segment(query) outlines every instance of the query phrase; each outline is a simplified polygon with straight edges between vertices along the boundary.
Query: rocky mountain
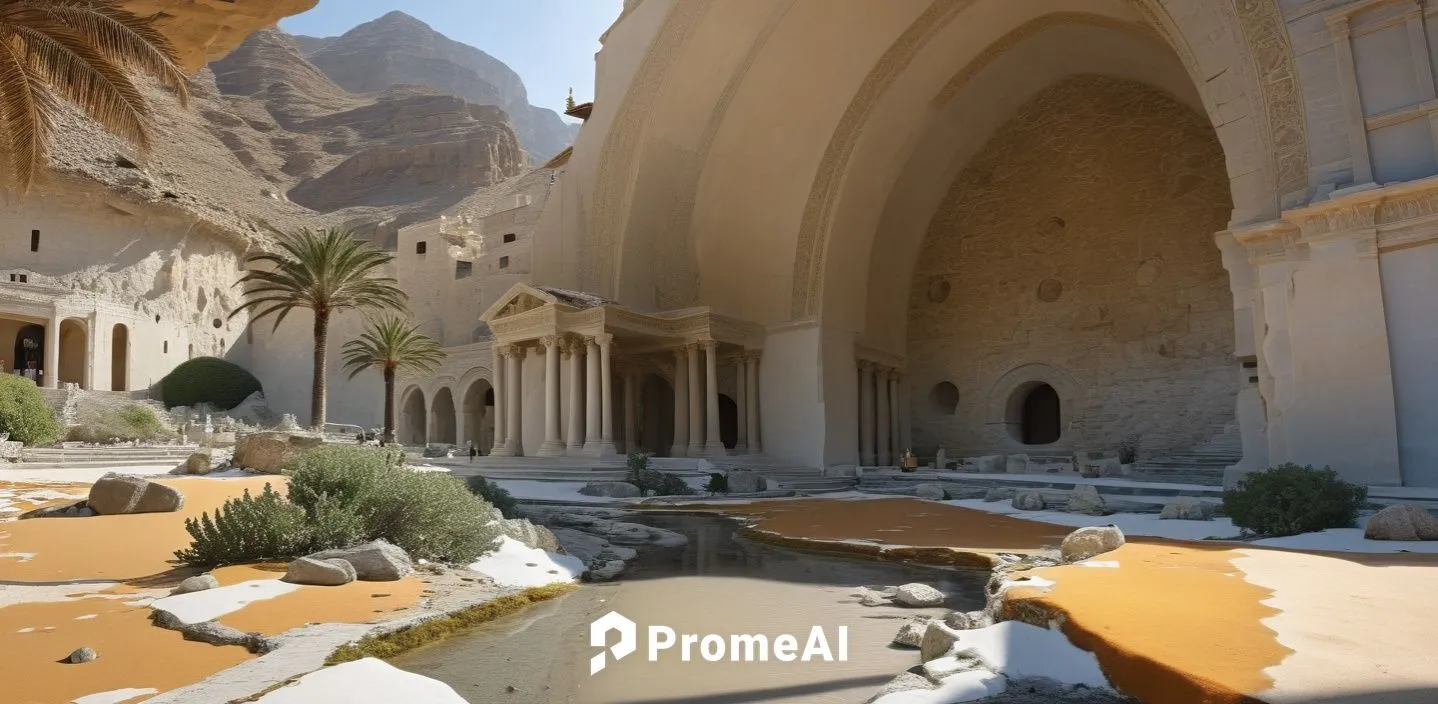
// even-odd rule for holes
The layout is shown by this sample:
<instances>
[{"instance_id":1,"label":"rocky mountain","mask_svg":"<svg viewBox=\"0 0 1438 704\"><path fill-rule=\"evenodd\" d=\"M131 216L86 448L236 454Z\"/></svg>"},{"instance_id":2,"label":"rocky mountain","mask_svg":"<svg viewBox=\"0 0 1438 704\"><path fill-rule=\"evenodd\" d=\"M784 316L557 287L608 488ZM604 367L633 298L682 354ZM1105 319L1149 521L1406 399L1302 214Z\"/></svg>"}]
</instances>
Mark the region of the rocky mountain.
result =
<instances>
[{"instance_id":1,"label":"rocky mountain","mask_svg":"<svg viewBox=\"0 0 1438 704\"><path fill-rule=\"evenodd\" d=\"M307 59L341 87L353 93L377 93L399 84L426 85L476 104L498 106L508 115L533 163L545 162L573 142L573 130L554 111L530 105L523 81L511 68L489 54L444 36L420 20L397 11L358 26L338 38L305 37L296 41Z\"/></svg>"}]
</instances>

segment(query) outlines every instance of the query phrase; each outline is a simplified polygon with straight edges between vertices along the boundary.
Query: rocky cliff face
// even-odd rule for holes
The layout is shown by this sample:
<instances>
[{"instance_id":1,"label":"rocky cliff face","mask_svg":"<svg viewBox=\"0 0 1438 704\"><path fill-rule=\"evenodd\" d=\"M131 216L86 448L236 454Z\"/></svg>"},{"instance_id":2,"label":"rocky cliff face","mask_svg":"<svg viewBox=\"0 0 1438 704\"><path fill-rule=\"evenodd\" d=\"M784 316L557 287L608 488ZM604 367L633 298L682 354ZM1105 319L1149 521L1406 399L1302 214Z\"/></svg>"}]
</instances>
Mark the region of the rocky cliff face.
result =
<instances>
[{"instance_id":1,"label":"rocky cliff face","mask_svg":"<svg viewBox=\"0 0 1438 704\"><path fill-rule=\"evenodd\" d=\"M526 88L518 75L504 63L476 48L449 39L426 24L401 12L393 12L357 27L339 37L323 39L308 37L299 45L309 47L305 56L338 85L354 93L376 93L398 84L426 85L476 104L498 106L508 115L533 163L542 163L572 143L572 131L554 111L529 105Z\"/></svg>"},{"instance_id":2,"label":"rocky cliff face","mask_svg":"<svg viewBox=\"0 0 1438 704\"><path fill-rule=\"evenodd\" d=\"M180 0L122 0L121 4L140 17L158 15L157 25L170 39L179 51L183 65L191 72L198 70L208 61L222 57L254 31L275 25L280 19L304 12L316 6L317 0Z\"/></svg>"}]
</instances>

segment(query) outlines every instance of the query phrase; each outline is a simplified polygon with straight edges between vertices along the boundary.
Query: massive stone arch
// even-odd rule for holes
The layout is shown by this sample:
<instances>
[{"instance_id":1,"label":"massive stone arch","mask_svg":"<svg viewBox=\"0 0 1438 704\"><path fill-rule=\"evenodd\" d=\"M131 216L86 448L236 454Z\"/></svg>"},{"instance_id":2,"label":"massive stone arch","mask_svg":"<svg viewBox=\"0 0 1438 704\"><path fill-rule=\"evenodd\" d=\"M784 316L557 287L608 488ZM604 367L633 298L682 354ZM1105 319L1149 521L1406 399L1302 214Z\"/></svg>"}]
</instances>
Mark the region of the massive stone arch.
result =
<instances>
[{"instance_id":1,"label":"massive stone arch","mask_svg":"<svg viewBox=\"0 0 1438 704\"><path fill-rule=\"evenodd\" d=\"M399 442L406 445L422 445L427 443L428 417L425 395L422 389L417 386L412 386L400 395L400 410L395 431Z\"/></svg>"}]
</instances>

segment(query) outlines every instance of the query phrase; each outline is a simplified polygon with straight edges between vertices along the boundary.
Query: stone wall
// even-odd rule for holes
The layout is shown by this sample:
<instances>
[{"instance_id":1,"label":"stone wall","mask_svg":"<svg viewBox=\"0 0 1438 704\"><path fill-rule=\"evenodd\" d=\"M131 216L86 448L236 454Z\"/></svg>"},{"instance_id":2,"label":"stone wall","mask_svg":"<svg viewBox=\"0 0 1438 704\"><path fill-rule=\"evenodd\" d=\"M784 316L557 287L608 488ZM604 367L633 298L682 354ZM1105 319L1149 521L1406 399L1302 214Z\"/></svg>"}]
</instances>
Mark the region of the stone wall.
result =
<instances>
[{"instance_id":1,"label":"stone wall","mask_svg":"<svg viewBox=\"0 0 1438 704\"><path fill-rule=\"evenodd\" d=\"M912 284L907 343L915 449L930 453L939 445L966 453L1023 450L1005 422L1014 420L1013 393L1027 382L1042 380L1055 387L1062 404L1062 437L1051 449L1115 448L1124 436L1137 433L1147 451L1186 448L1232 421L1238 373L1233 353L1233 304L1213 233L1223 228L1231 207L1222 151L1207 120L1150 87L1093 76L1079 76L1054 85L1022 108L960 175L930 226ZM959 388L959 404L951 416L929 400L930 389L946 380Z\"/></svg>"}]
</instances>

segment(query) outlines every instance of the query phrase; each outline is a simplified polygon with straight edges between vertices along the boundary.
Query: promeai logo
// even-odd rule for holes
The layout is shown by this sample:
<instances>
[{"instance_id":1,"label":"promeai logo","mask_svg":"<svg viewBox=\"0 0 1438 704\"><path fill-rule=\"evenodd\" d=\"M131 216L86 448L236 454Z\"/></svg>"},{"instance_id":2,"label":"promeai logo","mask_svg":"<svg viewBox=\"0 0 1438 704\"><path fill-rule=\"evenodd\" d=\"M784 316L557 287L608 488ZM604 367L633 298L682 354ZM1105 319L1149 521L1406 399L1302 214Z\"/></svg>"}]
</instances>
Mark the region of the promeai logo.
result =
<instances>
[{"instance_id":1,"label":"promeai logo","mask_svg":"<svg viewBox=\"0 0 1438 704\"><path fill-rule=\"evenodd\" d=\"M637 624L616 612L611 611L590 625L590 642L592 647L606 648L608 634L611 630L619 632L619 642L606 650L613 653L616 662L634 652L637 646ZM590 664L591 676L606 668L606 652L602 651L591 658Z\"/></svg>"},{"instance_id":2,"label":"promeai logo","mask_svg":"<svg viewBox=\"0 0 1438 704\"><path fill-rule=\"evenodd\" d=\"M656 663L663 654L671 657L677 655L680 662L691 662L697 659L709 662L728 660L732 662L768 662L772 659L782 662L846 662L848 658L848 626L837 627L836 638L831 639L822 626L813 626L807 637L802 639L792 634L780 634L772 637L767 634L710 634L680 633L670 626L650 625L647 629L647 661ZM636 623L616 612L610 612L590 625L590 646L606 649L591 658L591 676L607 667L607 653L613 652L615 662L636 651L638 628ZM607 645L609 631L619 631L619 642L612 646Z\"/></svg>"}]
</instances>

